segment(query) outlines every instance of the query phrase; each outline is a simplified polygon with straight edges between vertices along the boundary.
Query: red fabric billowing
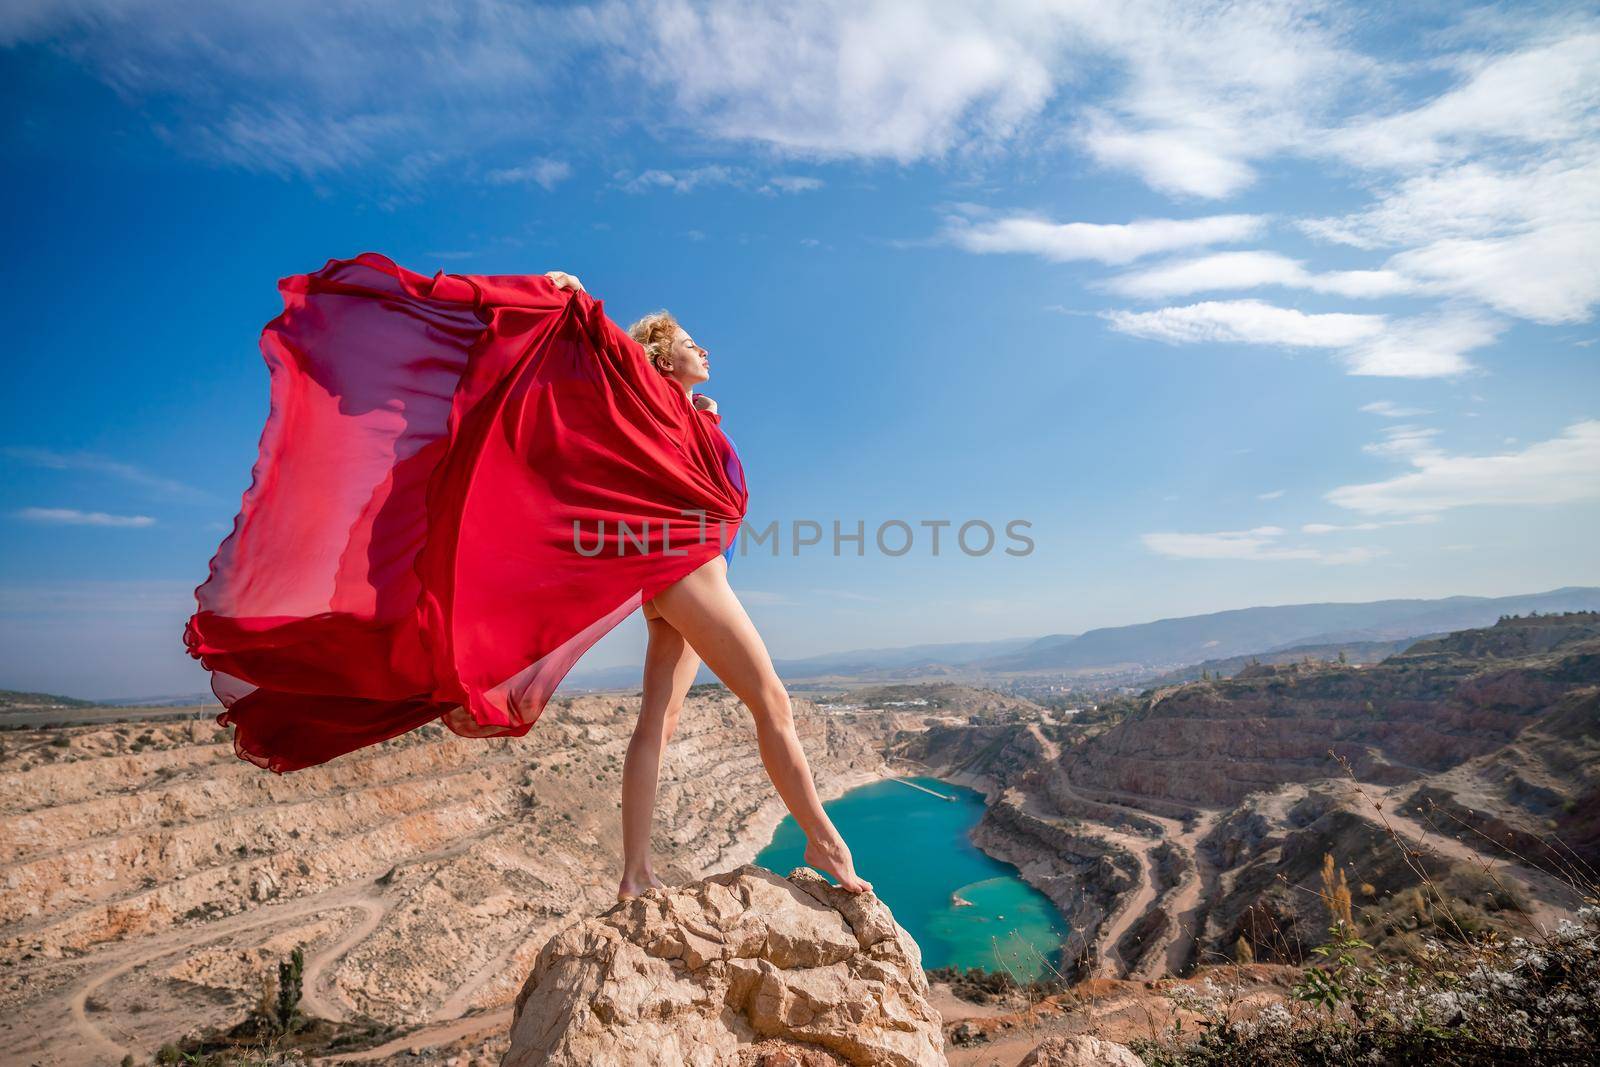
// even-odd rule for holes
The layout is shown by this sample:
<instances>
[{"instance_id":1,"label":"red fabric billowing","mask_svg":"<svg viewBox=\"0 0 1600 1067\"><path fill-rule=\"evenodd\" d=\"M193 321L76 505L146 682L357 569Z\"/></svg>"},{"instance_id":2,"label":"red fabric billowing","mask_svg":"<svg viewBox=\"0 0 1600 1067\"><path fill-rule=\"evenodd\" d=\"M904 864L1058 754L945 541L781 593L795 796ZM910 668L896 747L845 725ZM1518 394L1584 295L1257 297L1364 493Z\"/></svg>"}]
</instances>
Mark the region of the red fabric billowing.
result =
<instances>
[{"instance_id":1,"label":"red fabric billowing","mask_svg":"<svg viewBox=\"0 0 1600 1067\"><path fill-rule=\"evenodd\" d=\"M318 764L440 718L462 736L522 735L535 723L551 693L582 653L646 600L722 552L747 510L744 478L716 416L697 411L682 390L651 369L642 350L588 294L559 289L541 275L420 275L372 252L279 282L285 310L264 329L260 345L271 375L271 405L252 478L232 531L214 555L183 637L189 653L210 672L239 756L280 773Z\"/></svg>"}]
</instances>

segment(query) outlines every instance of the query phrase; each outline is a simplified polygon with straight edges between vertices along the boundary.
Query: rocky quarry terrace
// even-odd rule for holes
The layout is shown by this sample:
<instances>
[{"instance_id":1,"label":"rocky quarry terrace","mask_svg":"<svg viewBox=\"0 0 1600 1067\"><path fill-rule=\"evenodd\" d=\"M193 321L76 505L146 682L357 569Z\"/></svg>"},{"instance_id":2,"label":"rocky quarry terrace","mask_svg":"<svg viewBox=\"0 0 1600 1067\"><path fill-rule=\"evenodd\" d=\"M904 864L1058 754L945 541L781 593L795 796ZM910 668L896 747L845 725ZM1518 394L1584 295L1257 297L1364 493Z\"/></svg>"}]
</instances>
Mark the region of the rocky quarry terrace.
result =
<instances>
[{"instance_id":1,"label":"rocky quarry terrace","mask_svg":"<svg viewBox=\"0 0 1600 1067\"><path fill-rule=\"evenodd\" d=\"M143 1062L167 1043L228 1034L270 997L278 966L299 946L307 1049L333 1063L628 1062L643 1034L665 1062L804 1064L892 1062L974 1064L1122 1062L1108 1046L1187 1018L1178 995L1226 967L1250 1012L1279 1003L1327 924L1318 878L1330 854L1348 876L1369 937L1381 951L1407 952L1426 932L1418 886L1431 879L1456 900L1456 918L1512 934L1549 927L1578 905L1570 886L1526 863L1600 865L1600 619L1575 615L1520 619L1419 644L1378 664L1248 665L1233 678L1170 686L1067 718L1024 701L947 684L893 687L925 696L929 704L825 711L797 700L797 721L826 796L892 773L932 773L982 789L990 805L973 839L1053 899L1071 925L1063 992L1017 999L954 996L952 984L923 978L915 949L877 900L847 900L805 872L787 880L747 866L783 813L760 767L746 710L719 689L694 694L666 759L657 829L658 870L675 888L614 905L620 850L616 797L635 699L598 695L561 701L525 739L469 740L429 727L324 766L277 777L240 761L210 717L0 733L0 851L6 865L0 931L7 963L0 995L6 1062L81 1064Z\"/></svg>"}]
</instances>

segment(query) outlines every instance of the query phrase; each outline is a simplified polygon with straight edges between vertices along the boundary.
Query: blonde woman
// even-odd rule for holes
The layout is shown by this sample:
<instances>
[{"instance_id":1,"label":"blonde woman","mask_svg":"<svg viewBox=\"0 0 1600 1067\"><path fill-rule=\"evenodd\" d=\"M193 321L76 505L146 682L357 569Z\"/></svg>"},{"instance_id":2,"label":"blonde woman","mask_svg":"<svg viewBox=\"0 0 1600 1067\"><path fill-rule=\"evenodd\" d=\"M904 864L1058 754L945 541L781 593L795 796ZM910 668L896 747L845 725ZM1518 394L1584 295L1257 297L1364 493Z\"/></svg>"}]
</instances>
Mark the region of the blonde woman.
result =
<instances>
[{"instance_id":1,"label":"blonde woman","mask_svg":"<svg viewBox=\"0 0 1600 1067\"><path fill-rule=\"evenodd\" d=\"M851 853L822 806L794 724L791 701L760 636L727 580L730 551L712 559L643 605L648 633L640 716L624 764L622 791L624 867L617 897L624 900L662 882L653 871L650 854L650 831L663 753L681 714L683 702L702 660L753 715L761 760L779 795L807 837L804 862L831 875L844 889L854 892L870 891L871 885L855 874ZM692 391L710 378L709 353L665 310L638 320L627 331L643 348L655 371L680 388L696 407L720 423L716 402ZM583 291L579 279L562 271L546 273L557 286Z\"/></svg>"}]
</instances>

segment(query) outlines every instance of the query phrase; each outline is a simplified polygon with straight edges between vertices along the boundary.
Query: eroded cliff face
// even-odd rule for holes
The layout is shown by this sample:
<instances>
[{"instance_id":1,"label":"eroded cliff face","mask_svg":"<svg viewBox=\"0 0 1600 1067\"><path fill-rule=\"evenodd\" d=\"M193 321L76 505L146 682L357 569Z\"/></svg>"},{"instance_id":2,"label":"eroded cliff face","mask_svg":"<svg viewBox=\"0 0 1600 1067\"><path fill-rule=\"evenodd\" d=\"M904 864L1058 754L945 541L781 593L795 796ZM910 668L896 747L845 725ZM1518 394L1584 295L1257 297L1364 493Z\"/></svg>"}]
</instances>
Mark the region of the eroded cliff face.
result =
<instances>
[{"instance_id":1,"label":"eroded cliff face","mask_svg":"<svg viewBox=\"0 0 1600 1067\"><path fill-rule=\"evenodd\" d=\"M318 767L278 777L234 758L228 736L207 717L179 723L114 725L0 733L0 852L6 867L0 901L0 953L11 964L0 979L0 1032L18 1058L114 1064L128 1051L143 1056L191 1031L238 1022L295 944L306 948L305 1011L329 1020L370 1020L397 1033L450 1023L504 1031L514 995L549 935L575 917L598 913L613 904L620 870L619 790L622 762L637 713L637 697L591 696L554 704L524 739L465 739L432 726ZM751 860L785 812L761 768L748 712L726 693L692 697L664 762L655 836L657 871L672 882ZM884 738L904 722L896 712L831 715L796 700L797 723L824 796L881 776Z\"/></svg>"},{"instance_id":2,"label":"eroded cliff face","mask_svg":"<svg viewBox=\"0 0 1600 1067\"><path fill-rule=\"evenodd\" d=\"M1329 917L1319 895L1324 856L1332 854L1379 939L1411 940L1448 896L1453 920L1516 928L1551 922L1579 900L1560 880L1515 864L1517 852L1534 860L1574 848L1592 869L1600 867L1594 800L1600 780L1600 616L1580 614L1505 620L1498 626L1424 642L1377 665L1304 664L1247 668L1234 678L1157 690L1117 722L1092 724L1040 722L937 728L897 739L896 752L986 791L992 807L973 838L988 852L1012 862L1072 920L1074 973L1150 978L1232 958L1243 938L1257 959L1295 962L1323 939Z\"/></svg>"},{"instance_id":3,"label":"eroded cliff face","mask_svg":"<svg viewBox=\"0 0 1600 1067\"><path fill-rule=\"evenodd\" d=\"M18 1059L111 1064L194 1031L235 1023L261 995L261 982L297 945L305 950L304 1011L391 1040L370 1056L452 1047L489 1064L504 1051L516 992L552 933L612 907L620 861L617 794L636 699L589 697L554 706L526 738L475 740L426 729L320 767L279 777L238 761L212 719L0 733L0 854L7 866L0 901L0 950L13 965L0 980L0 1030ZM1233 680L1160 690L1109 722L1062 721L1042 708L942 690L938 705L825 712L797 700L797 722L823 792L829 796L883 775L886 757L906 757L985 792L991 807L973 837L1054 899L1074 929L1066 956L1075 974L1149 980L1233 957L1243 942L1258 961L1294 962L1323 937L1320 870L1327 854L1346 872L1367 939L1401 945L1446 918L1506 927L1552 922L1577 902L1561 881L1517 864L1506 848L1537 858L1550 834L1600 868L1600 623L1593 615L1520 620L1419 645L1379 665L1249 668ZM658 870L673 883L752 860L784 813L759 764L747 712L727 694L692 697L664 766L656 836ZM841 1052L797 1052L799 1063ZM1450 900L1422 895L1428 882Z\"/></svg>"}]
</instances>

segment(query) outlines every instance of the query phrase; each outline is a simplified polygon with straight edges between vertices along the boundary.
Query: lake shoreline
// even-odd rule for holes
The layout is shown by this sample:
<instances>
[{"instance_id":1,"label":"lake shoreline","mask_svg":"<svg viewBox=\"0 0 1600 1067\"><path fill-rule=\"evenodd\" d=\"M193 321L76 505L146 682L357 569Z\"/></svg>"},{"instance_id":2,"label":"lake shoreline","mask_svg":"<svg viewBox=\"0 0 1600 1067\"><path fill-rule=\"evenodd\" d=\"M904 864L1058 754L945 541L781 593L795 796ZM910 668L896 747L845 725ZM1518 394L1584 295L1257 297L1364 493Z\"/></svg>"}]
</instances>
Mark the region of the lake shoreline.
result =
<instances>
[{"instance_id":1,"label":"lake shoreline","mask_svg":"<svg viewBox=\"0 0 1600 1067\"><path fill-rule=\"evenodd\" d=\"M830 792L830 813L850 843L860 869L922 948L926 969L979 967L990 972L1008 972L1022 982L1057 968L1072 927L1053 900L1033 886L1016 865L979 847L972 833L988 813L987 798L977 789L901 766L882 773L849 775L850 787L836 779ZM805 836L780 808L777 819L760 819L760 828L773 827L764 845L751 855L753 862L783 875L799 864ZM751 819L751 836L759 824Z\"/></svg>"}]
</instances>

